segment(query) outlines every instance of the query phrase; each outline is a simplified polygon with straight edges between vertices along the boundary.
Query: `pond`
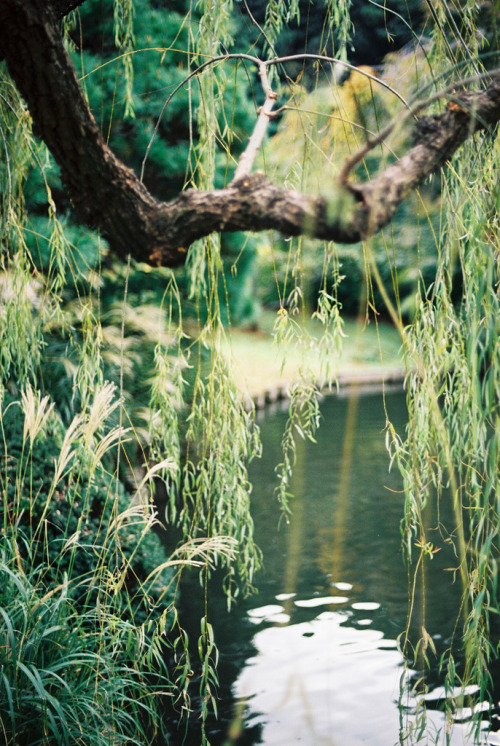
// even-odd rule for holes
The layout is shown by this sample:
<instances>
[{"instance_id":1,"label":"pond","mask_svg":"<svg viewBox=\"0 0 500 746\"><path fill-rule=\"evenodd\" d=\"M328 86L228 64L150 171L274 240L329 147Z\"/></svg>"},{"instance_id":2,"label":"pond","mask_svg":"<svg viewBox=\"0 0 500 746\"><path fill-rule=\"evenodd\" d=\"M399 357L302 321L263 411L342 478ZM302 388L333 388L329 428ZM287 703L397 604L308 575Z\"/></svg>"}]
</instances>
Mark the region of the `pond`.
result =
<instances>
[{"instance_id":1,"label":"pond","mask_svg":"<svg viewBox=\"0 0 500 746\"><path fill-rule=\"evenodd\" d=\"M428 649L431 667L426 671L428 719L426 734L418 743L430 744L443 725L441 683L436 662L456 635L461 596L460 581L452 569L457 564L451 548L435 530L432 539L439 550L426 567L425 592L416 584L402 555L400 526L404 501L401 477L395 467L390 471L385 442L386 411L399 434L404 434L406 418L405 397L402 391L363 393L350 389L346 394L325 397L321 407L322 421L316 444L299 441L293 485L292 513L288 523L281 518L275 495L275 466L280 460L280 443L287 415L283 410L267 411L261 421L263 457L251 466L252 500L256 539L264 554L264 568L255 580L259 593L237 603L230 613L217 581L209 589L209 618L213 624L220 653L219 719L208 725L211 746L226 744L281 746L291 744L345 746L388 746L402 742L417 722L416 701L407 691L399 708L400 686L417 682L420 674L406 666L397 641L407 626L409 593L413 593L414 603L409 640L415 644L424 626L432 642ZM200 618L198 578L193 576L184 582L181 606L184 621ZM466 725L457 721L448 742L442 731L437 743L473 744ZM453 528L452 505L440 505L440 521ZM195 726L174 743L200 744ZM428 519L430 528L437 523L431 509ZM487 743L499 744L493 733ZM458 712L466 721L467 709ZM403 743L417 743L414 736Z\"/></svg>"}]
</instances>

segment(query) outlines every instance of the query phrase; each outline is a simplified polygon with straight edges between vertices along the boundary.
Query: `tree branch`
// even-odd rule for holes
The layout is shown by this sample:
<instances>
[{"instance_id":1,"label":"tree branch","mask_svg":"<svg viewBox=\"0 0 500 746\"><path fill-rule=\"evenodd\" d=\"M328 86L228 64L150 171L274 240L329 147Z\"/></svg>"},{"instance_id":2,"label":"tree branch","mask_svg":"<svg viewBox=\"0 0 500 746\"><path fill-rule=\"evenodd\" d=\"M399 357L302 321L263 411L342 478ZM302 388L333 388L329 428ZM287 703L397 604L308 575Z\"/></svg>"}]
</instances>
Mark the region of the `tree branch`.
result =
<instances>
[{"instance_id":1,"label":"tree branch","mask_svg":"<svg viewBox=\"0 0 500 746\"><path fill-rule=\"evenodd\" d=\"M500 80L496 76L484 91L465 93L453 99L443 114L419 119L416 144L371 182L357 185L332 179L332 199L309 196L274 185L262 174L249 175L250 165L245 163L238 176L227 188L209 192L187 190L169 203L157 201L132 171L119 161L105 143L83 96L70 60L64 49L57 25L56 12L43 0L2 0L0 7L0 51L6 59L11 75L28 104L36 129L48 146L61 169L62 178L80 220L91 226L98 226L108 240L113 251L122 257L129 253L137 260L156 265L175 266L184 262L188 247L193 241L214 231L230 231L275 229L287 235L307 234L319 238L349 243L357 242L375 233L390 221L399 205L411 191L446 162L471 134L500 120ZM60 6L64 0L53 0Z\"/></svg>"},{"instance_id":2,"label":"tree branch","mask_svg":"<svg viewBox=\"0 0 500 746\"><path fill-rule=\"evenodd\" d=\"M51 0L51 4L57 18L60 19L84 3L87 0Z\"/></svg>"},{"instance_id":3,"label":"tree branch","mask_svg":"<svg viewBox=\"0 0 500 746\"><path fill-rule=\"evenodd\" d=\"M233 178L233 182L237 182L250 174L255 159L264 139L270 119L273 115L273 108L277 98L276 93L271 89L268 78L266 65L262 63L259 66L259 73L265 95L265 101L259 112L257 122L247 146L240 158Z\"/></svg>"}]
</instances>

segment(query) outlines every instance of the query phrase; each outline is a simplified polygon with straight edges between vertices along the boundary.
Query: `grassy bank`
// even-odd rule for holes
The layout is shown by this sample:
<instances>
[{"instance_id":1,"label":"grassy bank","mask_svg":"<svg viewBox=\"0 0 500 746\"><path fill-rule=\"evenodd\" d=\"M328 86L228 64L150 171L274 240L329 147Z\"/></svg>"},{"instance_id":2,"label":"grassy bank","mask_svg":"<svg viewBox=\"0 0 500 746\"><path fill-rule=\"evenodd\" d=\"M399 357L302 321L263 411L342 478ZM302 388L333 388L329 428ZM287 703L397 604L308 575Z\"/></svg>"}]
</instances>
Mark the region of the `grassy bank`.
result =
<instances>
[{"instance_id":1,"label":"grassy bank","mask_svg":"<svg viewBox=\"0 0 500 746\"><path fill-rule=\"evenodd\" d=\"M343 322L341 344L332 344L323 351L320 343L325 327L318 321L313 319L300 323L294 321L291 333L280 341L275 333L276 313L265 310L259 322L259 329L255 331L233 329L226 345L227 357L231 360L238 385L246 395L255 398L267 391L283 389L301 377L301 372L308 373L324 386L338 378L344 381L355 380L379 380L384 376L394 376L403 370L400 336L392 324L347 320Z\"/></svg>"}]
</instances>

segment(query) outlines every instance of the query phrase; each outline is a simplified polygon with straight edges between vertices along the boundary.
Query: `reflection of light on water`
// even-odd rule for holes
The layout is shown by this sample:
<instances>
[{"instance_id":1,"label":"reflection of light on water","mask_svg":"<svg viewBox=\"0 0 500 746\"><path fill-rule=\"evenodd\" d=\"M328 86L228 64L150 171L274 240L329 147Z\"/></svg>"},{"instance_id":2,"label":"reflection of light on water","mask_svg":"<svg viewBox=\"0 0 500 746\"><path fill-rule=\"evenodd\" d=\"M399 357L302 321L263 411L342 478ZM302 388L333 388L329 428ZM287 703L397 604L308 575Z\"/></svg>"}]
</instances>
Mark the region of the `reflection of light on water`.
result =
<instances>
[{"instance_id":1,"label":"reflection of light on water","mask_svg":"<svg viewBox=\"0 0 500 746\"><path fill-rule=\"evenodd\" d=\"M344 591L352 590L354 586L350 583L342 582L334 582L330 584L339 590Z\"/></svg>"},{"instance_id":2,"label":"reflection of light on water","mask_svg":"<svg viewBox=\"0 0 500 746\"><path fill-rule=\"evenodd\" d=\"M248 661L234 685L234 693L237 698L246 702L248 724L262 726L262 745L267 746L285 746L296 743L308 746L327 744L334 746L355 746L359 744L374 746L389 746L399 743L400 715L397 704L403 660L395 641L384 637L383 633L373 628L361 629L346 626L349 614L336 611L323 611L313 620L287 626L269 626L258 631L252 641L258 653ZM277 622L283 609L275 604L248 612L253 621ZM472 744L465 726L456 725L449 743L453 746ZM445 724L440 713L429 710L428 717L431 728L426 733L434 733ZM358 601L357 608L376 609L378 604ZM295 605L305 607L313 605L295 600ZM418 743L435 743L429 734L428 741ZM446 743L444 734L439 744ZM315 599L328 603L330 599Z\"/></svg>"},{"instance_id":3,"label":"reflection of light on water","mask_svg":"<svg viewBox=\"0 0 500 746\"><path fill-rule=\"evenodd\" d=\"M290 621L289 615L285 613L282 606L273 604L271 604L256 608L248 611L248 615L252 623L259 624L265 621L276 624L287 623Z\"/></svg>"},{"instance_id":4,"label":"reflection of light on water","mask_svg":"<svg viewBox=\"0 0 500 746\"><path fill-rule=\"evenodd\" d=\"M374 602L356 602L352 604L352 608L356 610L365 610L367 611L372 610L376 610L380 608L380 603Z\"/></svg>"},{"instance_id":5,"label":"reflection of light on water","mask_svg":"<svg viewBox=\"0 0 500 746\"><path fill-rule=\"evenodd\" d=\"M310 608L332 604L343 604L348 602L350 598L343 596L327 596L325 597L315 597L311 599L300 600L296 600L295 603L296 607Z\"/></svg>"}]
</instances>

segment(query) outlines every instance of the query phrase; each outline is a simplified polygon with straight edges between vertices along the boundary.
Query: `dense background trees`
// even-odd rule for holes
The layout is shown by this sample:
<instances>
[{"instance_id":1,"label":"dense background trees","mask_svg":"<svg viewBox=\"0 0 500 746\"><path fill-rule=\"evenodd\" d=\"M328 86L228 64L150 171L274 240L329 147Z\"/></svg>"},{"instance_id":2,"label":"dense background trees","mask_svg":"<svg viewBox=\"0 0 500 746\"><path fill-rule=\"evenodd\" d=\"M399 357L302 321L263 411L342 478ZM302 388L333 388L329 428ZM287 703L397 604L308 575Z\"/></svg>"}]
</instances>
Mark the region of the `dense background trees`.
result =
<instances>
[{"instance_id":1,"label":"dense background trees","mask_svg":"<svg viewBox=\"0 0 500 746\"><path fill-rule=\"evenodd\" d=\"M194 564L207 574L217 562L224 565L228 599L250 590L261 555L253 543L247 463L259 453L258 431L232 378L225 345L232 323L258 323L261 305L277 306L276 340L307 339L297 318L315 311L330 357L322 382L305 375L293 388L277 488L285 510L296 437L313 437L318 420L317 395L341 341L343 312L390 317L399 330L408 371L409 436L401 442L388 423L388 447L407 481L402 533L409 558L422 573L434 550L426 540L426 510L434 500L452 499L457 523L443 529L443 540L455 543L463 594L462 619L467 668L457 671L449 648L445 686L476 684L483 696L496 643L490 634L490 610L495 609L500 447L498 161L497 3L465 2L459 12L448 3L365 3L203 2L197 5L141 0L55 2L5 0L0 9L2 62L0 85L2 275L0 279L0 372L2 411L2 583L0 587L3 678L0 683L0 710L6 743L33 743L34 713L41 742L76 742L82 734L95 740L145 743L163 726L150 692L168 690L181 712L188 708L192 662L190 644L176 617L174 595L180 567ZM263 61L278 102L255 166L266 173L231 182L264 100L256 59ZM198 643L202 663L195 679L204 716L215 692L215 652L210 621L203 618ZM427 166L410 182L421 189L406 200L386 229L372 237L408 190L405 180L418 154ZM339 187L334 181L343 164L391 122L397 125L366 152ZM165 554L154 532L160 495L170 554ZM108 723L110 695L125 704ZM61 36L76 70L76 81L58 45ZM288 62L268 64L277 55L296 55ZM411 102L428 101L405 118Z\"/></svg>"}]
</instances>

